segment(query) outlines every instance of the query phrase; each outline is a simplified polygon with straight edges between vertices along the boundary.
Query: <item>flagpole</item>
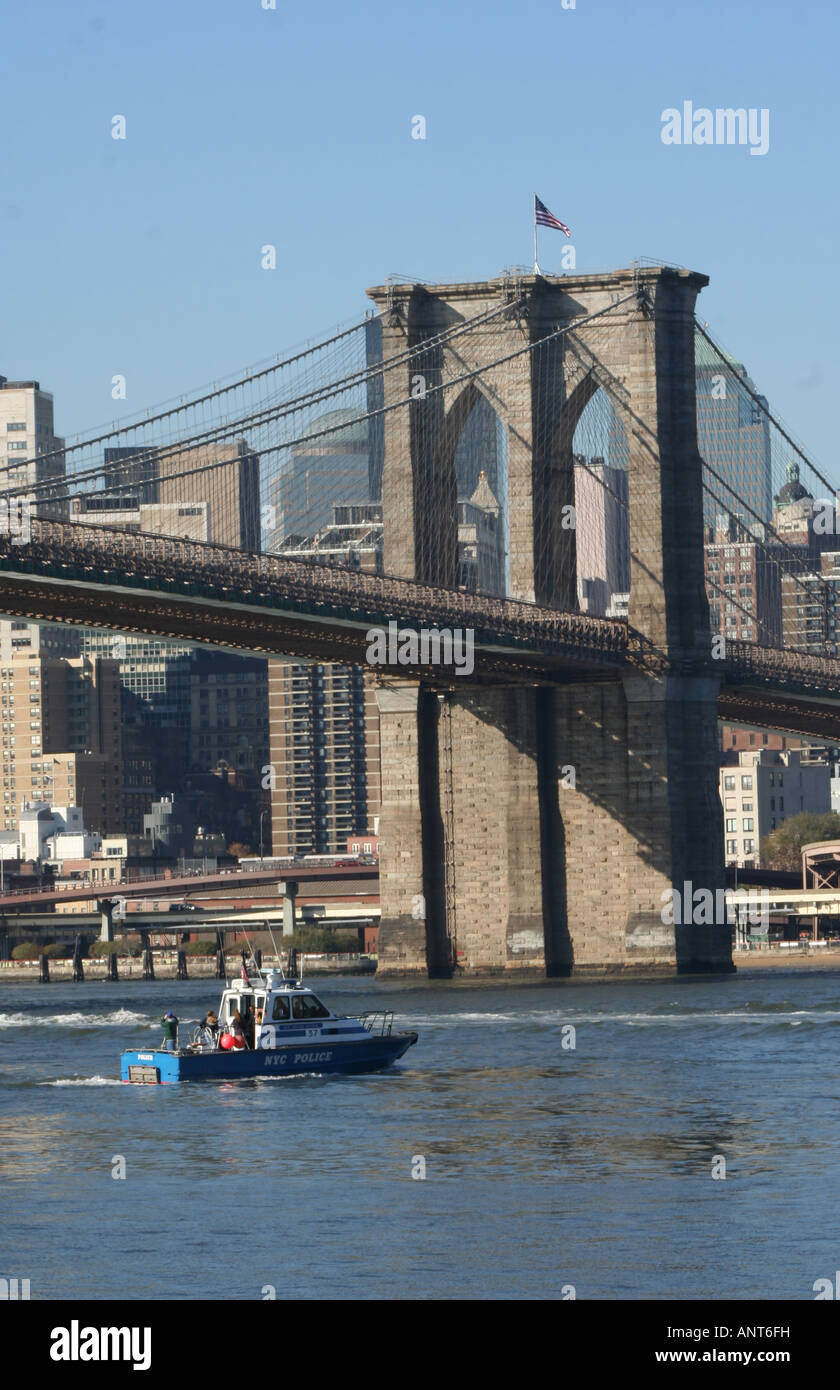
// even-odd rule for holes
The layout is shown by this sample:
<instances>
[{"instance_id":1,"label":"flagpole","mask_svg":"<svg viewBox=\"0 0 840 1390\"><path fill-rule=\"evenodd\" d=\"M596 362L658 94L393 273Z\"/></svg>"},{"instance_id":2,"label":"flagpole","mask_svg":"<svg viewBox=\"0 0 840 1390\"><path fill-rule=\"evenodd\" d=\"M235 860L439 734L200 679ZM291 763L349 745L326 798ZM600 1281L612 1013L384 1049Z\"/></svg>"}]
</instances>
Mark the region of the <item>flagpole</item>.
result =
<instances>
[{"instance_id":1,"label":"flagpole","mask_svg":"<svg viewBox=\"0 0 840 1390\"><path fill-rule=\"evenodd\" d=\"M538 263L537 244L537 229L536 206L536 194L534 194L534 274L536 275L540 274Z\"/></svg>"}]
</instances>

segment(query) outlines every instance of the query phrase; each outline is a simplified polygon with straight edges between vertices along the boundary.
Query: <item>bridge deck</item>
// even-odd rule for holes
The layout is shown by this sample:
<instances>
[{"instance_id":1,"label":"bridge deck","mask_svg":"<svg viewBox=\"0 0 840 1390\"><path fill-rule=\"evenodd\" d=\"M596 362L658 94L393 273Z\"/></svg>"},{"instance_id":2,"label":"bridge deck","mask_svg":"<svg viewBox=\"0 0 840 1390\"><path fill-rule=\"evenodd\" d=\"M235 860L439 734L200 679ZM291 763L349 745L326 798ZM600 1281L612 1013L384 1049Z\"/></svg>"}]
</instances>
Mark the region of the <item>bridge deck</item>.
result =
<instances>
[{"instance_id":1,"label":"bridge deck","mask_svg":"<svg viewBox=\"0 0 840 1390\"><path fill-rule=\"evenodd\" d=\"M33 519L27 546L15 545L10 537L0 537L0 609L10 615L37 621L95 625L123 632L141 631L241 650L365 665L369 629L395 622L402 629L460 629L474 633L475 670L462 684L537 684L619 679L627 669L639 668L665 675L669 669L659 653L643 646L625 621L552 610L514 600L489 597L175 538L142 535L104 527ZM721 676L720 717L840 739L840 660L734 641L728 642L724 661L709 661L706 674ZM403 665L377 668L381 674L450 686L461 683L449 667Z\"/></svg>"}]
</instances>

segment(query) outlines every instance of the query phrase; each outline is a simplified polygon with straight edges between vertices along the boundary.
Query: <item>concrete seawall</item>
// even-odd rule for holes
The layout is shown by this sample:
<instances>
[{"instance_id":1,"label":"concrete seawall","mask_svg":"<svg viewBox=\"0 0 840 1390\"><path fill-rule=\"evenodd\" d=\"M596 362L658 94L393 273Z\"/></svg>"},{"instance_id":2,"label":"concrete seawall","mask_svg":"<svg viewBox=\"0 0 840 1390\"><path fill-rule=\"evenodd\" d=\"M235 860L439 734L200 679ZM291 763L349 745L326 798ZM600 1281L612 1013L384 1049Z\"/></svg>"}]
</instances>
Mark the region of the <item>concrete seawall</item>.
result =
<instances>
[{"instance_id":1,"label":"concrete seawall","mask_svg":"<svg viewBox=\"0 0 840 1390\"><path fill-rule=\"evenodd\" d=\"M375 961L350 957L312 957L304 955L302 966L305 975L359 975L372 976L375 972ZM0 966L0 983L38 982L40 972L37 962L19 962L1 961ZM215 979L216 963L214 958L202 957L187 957L187 970L189 979ZM119 980L143 980L142 958L118 956ZM174 954L155 957L155 980L163 982L177 978L177 960ZM72 982L72 960L51 959L49 963L50 983ZM107 979L107 961L102 958L84 959L85 982ZM241 956L227 958L228 978L237 978L240 970ZM272 962L264 957L264 969L272 968Z\"/></svg>"}]
</instances>

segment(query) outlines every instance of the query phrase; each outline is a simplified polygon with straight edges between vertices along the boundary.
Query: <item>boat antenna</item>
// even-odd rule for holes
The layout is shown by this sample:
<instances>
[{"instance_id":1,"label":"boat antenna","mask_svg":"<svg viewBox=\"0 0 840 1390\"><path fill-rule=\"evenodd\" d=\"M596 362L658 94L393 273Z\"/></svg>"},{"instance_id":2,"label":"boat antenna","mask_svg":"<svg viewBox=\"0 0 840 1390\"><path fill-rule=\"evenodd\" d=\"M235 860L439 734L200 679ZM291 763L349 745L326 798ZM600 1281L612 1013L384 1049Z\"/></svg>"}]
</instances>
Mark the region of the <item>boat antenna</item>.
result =
<instances>
[{"instance_id":1,"label":"boat antenna","mask_svg":"<svg viewBox=\"0 0 840 1390\"><path fill-rule=\"evenodd\" d=\"M247 943L250 961L253 966L255 972L258 976L261 983L265 984L262 968L257 965L256 957L254 949L251 944L247 930L243 924L241 929Z\"/></svg>"},{"instance_id":2,"label":"boat antenna","mask_svg":"<svg viewBox=\"0 0 840 1390\"><path fill-rule=\"evenodd\" d=\"M281 978L285 978L285 976L281 959L270 921L267 921L265 924L268 930L275 956L279 966L281 974Z\"/></svg>"}]
</instances>

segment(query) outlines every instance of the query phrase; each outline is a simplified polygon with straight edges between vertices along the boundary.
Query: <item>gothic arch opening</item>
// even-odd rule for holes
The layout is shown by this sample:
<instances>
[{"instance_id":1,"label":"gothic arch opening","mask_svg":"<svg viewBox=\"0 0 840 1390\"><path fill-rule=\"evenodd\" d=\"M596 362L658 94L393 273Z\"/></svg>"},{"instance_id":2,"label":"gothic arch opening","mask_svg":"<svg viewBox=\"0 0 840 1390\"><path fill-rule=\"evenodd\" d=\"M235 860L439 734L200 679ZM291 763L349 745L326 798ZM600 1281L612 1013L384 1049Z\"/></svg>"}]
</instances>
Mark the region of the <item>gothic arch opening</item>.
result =
<instances>
[{"instance_id":1,"label":"gothic arch opening","mask_svg":"<svg viewBox=\"0 0 840 1390\"><path fill-rule=\"evenodd\" d=\"M629 441L621 410L606 391L592 382L594 386L575 424L567 464L571 468L575 511L575 594L578 611L600 617L626 617L630 587L629 466Z\"/></svg>"},{"instance_id":2,"label":"gothic arch opening","mask_svg":"<svg viewBox=\"0 0 840 1390\"><path fill-rule=\"evenodd\" d=\"M451 404L442 422L436 450L435 476L445 482L432 503L438 510L433 522L448 534L450 548L454 548L457 587L473 592L505 597L509 591L509 521L507 432L498 414L475 381L470 381Z\"/></svg>"}]
</instances>

